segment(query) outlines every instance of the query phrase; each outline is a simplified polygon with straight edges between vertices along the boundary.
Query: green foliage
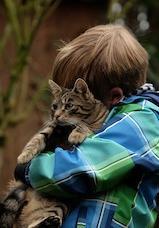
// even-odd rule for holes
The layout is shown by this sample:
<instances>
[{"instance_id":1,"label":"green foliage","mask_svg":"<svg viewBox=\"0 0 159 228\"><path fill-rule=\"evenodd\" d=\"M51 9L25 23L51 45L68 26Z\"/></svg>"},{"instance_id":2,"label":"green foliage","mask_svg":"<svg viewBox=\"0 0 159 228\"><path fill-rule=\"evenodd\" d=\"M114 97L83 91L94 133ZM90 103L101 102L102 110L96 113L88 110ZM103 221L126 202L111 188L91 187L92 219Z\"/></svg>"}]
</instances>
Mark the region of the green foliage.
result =
<instances>
[{"instance_id":1,"label":"green foliage","mask_svg":"<svg viewBox=\"0 0 159 228\"><path fill-rule=\"evenodd\" d=\"M131 28L134 33L135 33L139 40L149 53L149 60L150 66L149 64L148 81L149 81L155 84L156 88L159 89L159 79L158 81L159 67L158 61L159 57L159 32L158 28L159 20L158 14L159 10L159 1L157 0L132 0L128 1L124 0L111 0L109 9L107 13L107 16L108 22L113 22L121 24L124 24Z\"/></svg>"},{"instance_id":2,"label":"green foliage","mask_svg":"<svg viewBox=\"0 0 159 228\"><path fill-rule=\"evenodd\" d=\"M9 67L9 80L7 88L3 90L0 82L0 144L3 145L5 141L5 133L6 129L12 125L17 125L21 121L25 119L32 111L41 95L41 92L46 85L47 82L41 81L36 80L37 85L36 86L37 88L33 95L31 103L27 98L29 90L28 88L29 82L29 76L27 73L27 69L29 56L33 41L35 38L38 30L45 17L50 10L56 9L60 2L59 0L18 0L10 1L12 0L3 0L4 10L7 16L3 34L0 40L0 55L4 54L5 50L8 40L12 41L15 49L15 53L14 60Z\"/></svg>"}]
</instances>

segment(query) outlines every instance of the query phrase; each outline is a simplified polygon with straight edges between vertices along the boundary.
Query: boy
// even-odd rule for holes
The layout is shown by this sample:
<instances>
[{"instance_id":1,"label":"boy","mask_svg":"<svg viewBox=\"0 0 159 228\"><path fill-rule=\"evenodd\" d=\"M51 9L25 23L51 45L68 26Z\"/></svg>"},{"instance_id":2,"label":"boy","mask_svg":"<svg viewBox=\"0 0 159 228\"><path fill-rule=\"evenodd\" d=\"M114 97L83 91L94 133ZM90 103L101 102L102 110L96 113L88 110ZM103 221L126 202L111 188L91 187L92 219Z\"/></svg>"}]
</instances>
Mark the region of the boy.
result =
<instances>
[{"instance_id":1,"label":"boy","mask_svg":"<svg viewBox=\"0 0 159 228\"><path fill-rule=\"evenodd\" d=\"M156 203L156 197L159 191L159 180L157 174L159 170L159 94L155 92L153 87L149 85L140 88L146 81L148 62L148 56L145 50L131 33L126 28L116 25L103 25L91 28L81 35L63 47L60 51L54 63L53 72L53 80L61 86L71 88L78 77L83 78L87 83L96 98L104 102L110 111L109 115L99 132L87 138L81 145L74 147L73 151L65 150L61 148L56 148L52 153L41 154L32 160L29 164L16 166L16 178L31 186L42 193L66 198L69 202L80 198L80 201L69 214L65 220L62 227L66 228L85 227L89 228L122 227L140 228L149 227L153 227L157 218Z\"/></svg>"}]
</instances>

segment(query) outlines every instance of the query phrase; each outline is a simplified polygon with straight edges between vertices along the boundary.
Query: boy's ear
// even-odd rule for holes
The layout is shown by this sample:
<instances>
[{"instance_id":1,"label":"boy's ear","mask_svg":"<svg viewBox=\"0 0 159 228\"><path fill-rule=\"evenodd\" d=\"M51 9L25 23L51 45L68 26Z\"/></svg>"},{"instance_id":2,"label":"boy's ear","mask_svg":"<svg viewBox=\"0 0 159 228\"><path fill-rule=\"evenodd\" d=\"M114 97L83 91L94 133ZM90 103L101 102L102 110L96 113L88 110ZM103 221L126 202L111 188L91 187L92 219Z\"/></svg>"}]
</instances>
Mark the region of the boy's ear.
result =
<instances>
[{"instance_id":1,"label":"boy's ear","mask_svg":"<svg viewBox=\"0 0 159 228\"><path fill-rule=\"evenodd\" d=\"M50 80L48 81L49 85L49 86L53 95L53 96L58 95L61 93L62 93L62 91L61 87L52 80Z\"/></svg>"},{"instance_id":2,"label":"boy's ear","mask_svg":"<svg viewBox=\"0 0 159 228\"><path fill-rule=\"evenodd\" d=\"M89 92L89 91L88 87L86 83L83 79L79 78L75 81L75 83L73 89L73 91L84 94L88 92Z\"/></svg>"},{"instance_id":3,"label":"boy's ear","mask_svg":"<svg viewBox=\"0 0 159 228\"><path fill-rule=\"evenodd\" d=\"M113 87L115 88L111 89L110 94L110 98L109 96L110 100L109 101L111 106L118 104L123 97L124 95L123 94L123 90L119 87Z\"/></svg>"}]
</instances>

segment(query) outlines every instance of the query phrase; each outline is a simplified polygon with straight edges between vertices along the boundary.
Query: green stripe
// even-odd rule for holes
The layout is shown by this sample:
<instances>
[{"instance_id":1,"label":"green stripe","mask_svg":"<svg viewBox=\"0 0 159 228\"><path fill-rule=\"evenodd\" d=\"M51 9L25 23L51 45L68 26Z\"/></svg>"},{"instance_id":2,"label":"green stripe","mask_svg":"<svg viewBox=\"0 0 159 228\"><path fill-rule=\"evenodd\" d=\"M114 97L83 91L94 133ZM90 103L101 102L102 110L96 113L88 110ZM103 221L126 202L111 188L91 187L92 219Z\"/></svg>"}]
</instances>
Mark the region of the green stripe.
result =
<instances>
[{"instance_id":1,"label":"green stripe","mask_svg":"<svg viewBox=\"0 0 159 228\"><path fill-rule=\"evenodd\" d=\"M85 228L86 226L86 224L77 223L77 228Z\"/></svg>"},{"instance_id":2,"label":"green stripe","mask_svg":"<svg viewBox=\"0 0 159 228\"><path fill-rule=\"evenodd\" d=\"M109 200L113 203L119 204L118 205L116 211L113 218L120 223L124 225L127 225L129 222L131 218L131 212L132 208L134 205L134 201L136 193L137 192L133 189L125 185L120 186L115 189L115 190L111 192L111 194L108 199Z\"/></svg>"},{"instance_id":3,"label":"green stripe","mask_svg":"<svg viewBox=\"0 0 159 228\"><path fill-rule=\"evenodd\" d=\"M147 228L153 228L157 217L157 212L153 211L155 210L152 211L149 209L147 203L145 199L142 195L138 194L135 200L135 206L132 210L132 221L129 227L132 228L134 228L134 224L135 224L135 228L142 228L140 227Z\"/></svg>"},{"instance_id":4,"label":"green stripe","mask_svg":"<svg viewBox=\"0 0 159 228\"><path fill-rule=\"evenodd\" d=\"M116 111L118 114L123 113L128 113L134 111L142 110L142 109L141 105L137 104L123 104L125 105L117 106Z\"/></svg>"}]
</instances>

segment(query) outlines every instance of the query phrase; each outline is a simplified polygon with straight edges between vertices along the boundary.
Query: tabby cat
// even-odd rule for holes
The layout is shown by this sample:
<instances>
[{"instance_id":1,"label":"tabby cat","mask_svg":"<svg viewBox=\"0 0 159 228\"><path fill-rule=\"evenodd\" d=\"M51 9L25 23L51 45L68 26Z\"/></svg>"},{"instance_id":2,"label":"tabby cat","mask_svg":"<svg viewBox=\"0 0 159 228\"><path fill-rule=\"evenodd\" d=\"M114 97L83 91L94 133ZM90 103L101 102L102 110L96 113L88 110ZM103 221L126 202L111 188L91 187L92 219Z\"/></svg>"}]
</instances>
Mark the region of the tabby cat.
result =
<instances>
[{"instance_id":1,"label":"tabby cat","mask_svg":"<svg viewBox=\"0 0 159 228\"><path fill-rule=\"evenodd\" d=\"M67 89L59 87L56 83L51 80L49 82L53 97L53 102L51 108L51 117L47 125L28 142L21 153L18 158L18 163L20 164L28 162L36 155L41 152L49 146L50 142L56 138L56 128L61 125L63 129L68 128L69 130L66 136L70 146L71 145L80 143L89 135L100 128L107 115L108 111L102 102L94 98L93 94L89 90L85 81L79 78L75 83L73 89ZM33 189L28 188L18 181L13 181L8 194L0 205L0 227L8 227L6 228L15 227L31 228L40 227L60 227L64 218L68 212L68 207L65 203L57 201L56 199L48 199L43 197ZM55 146L51 145L52 148L57 146L57 142Z\"/></svg>"}]
</instances>

